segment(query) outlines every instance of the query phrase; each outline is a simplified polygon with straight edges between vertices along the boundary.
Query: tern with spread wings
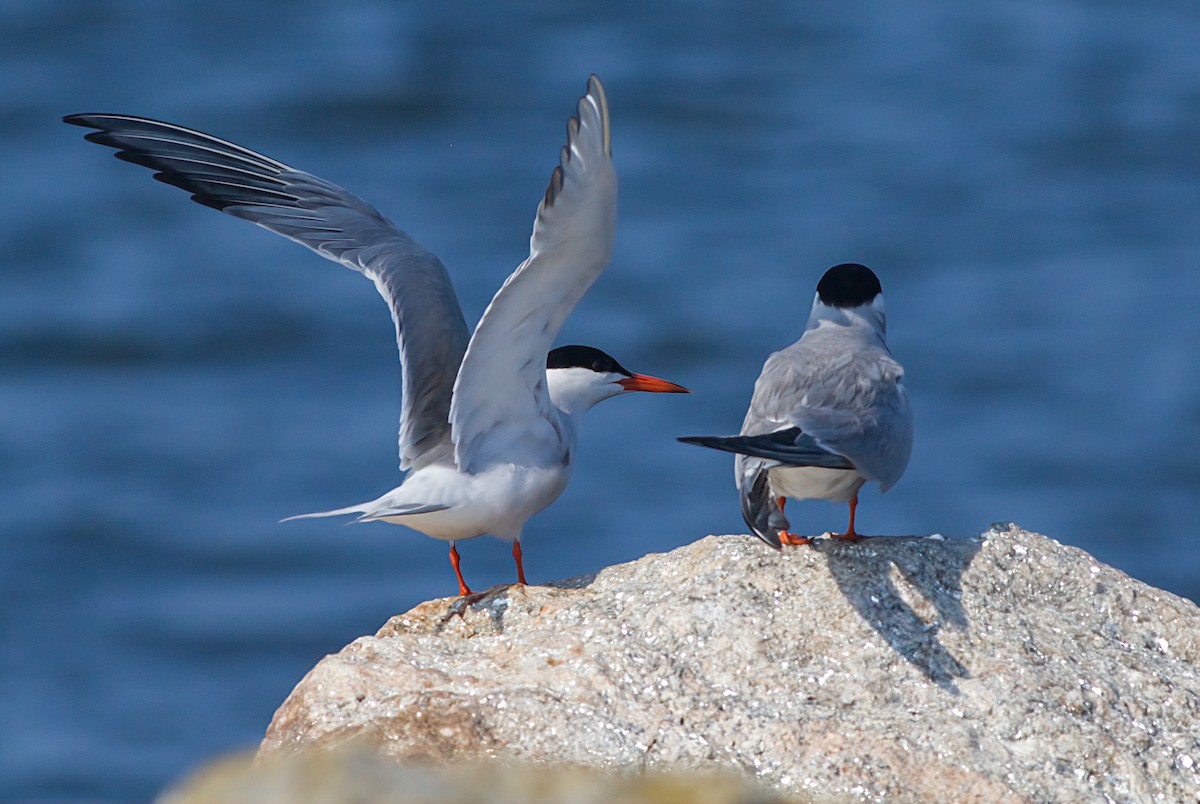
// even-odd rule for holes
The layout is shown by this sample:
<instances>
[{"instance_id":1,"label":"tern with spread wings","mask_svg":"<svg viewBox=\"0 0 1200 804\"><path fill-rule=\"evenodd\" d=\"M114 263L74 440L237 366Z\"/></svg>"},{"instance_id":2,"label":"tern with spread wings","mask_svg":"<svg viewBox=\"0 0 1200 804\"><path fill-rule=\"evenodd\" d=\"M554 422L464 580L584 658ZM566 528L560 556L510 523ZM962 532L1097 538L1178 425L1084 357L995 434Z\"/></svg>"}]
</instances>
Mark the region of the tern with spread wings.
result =
<instances>
[{"instance_id":1,"label":"tern with spread wings","mask_svg":"<svg viewBox=\"0 0 1200 804\"><path fill-rule=\"evenodd\" d=\"M791 534L784 512L785 499L822 499L850 503L848 530L834 537L856 541L855 516L859 490L868 481L878 482L884 492L896 483L908 465L914 430L902 366L893 358L885 342L886 322L881 286L876 274L864 265L849 263L831 267L820 280L806 329L799 341L767 358L757 383L739 436L684 437L681 441L735 453L735 476L743 517L755 534L772 546L808 543L811 539Z\"/></svg>"},{"instance_id":2,"label":"tern with spread wings","mask_svg":"<svg viewBox=\"0 0 1200 804\"><path fill-rule=\"evenodd\" d=\"M631 391L686 393L686 389L664 380L629 372L608 354L586 345L550 349L565 319L610 260L615 230L617 182L611 158L609 115L603 84L593 75L567 127L567 139L537 212L528 257L503 283L470 336L448 274L442 262L362 200L334 184L237 145L197 131L149 119L113 114L79 114L63 118L68 123L94 129L85 139L117 149L117 158L154 169L154 178L191 192L193 200L283 235L370 278L391 309L403 371L403 401L399 435L400 467L409 473L401 485L370 502L301 517L358 514L357 521L379 520L401 524L450 543L450 557L462 596L471 593L461 573L455 542L487 534L511 541L520 584L525 582L519 539L526 521L561 496L573 469L580 417L597 402Z\"/></svg>"}]
</instances>

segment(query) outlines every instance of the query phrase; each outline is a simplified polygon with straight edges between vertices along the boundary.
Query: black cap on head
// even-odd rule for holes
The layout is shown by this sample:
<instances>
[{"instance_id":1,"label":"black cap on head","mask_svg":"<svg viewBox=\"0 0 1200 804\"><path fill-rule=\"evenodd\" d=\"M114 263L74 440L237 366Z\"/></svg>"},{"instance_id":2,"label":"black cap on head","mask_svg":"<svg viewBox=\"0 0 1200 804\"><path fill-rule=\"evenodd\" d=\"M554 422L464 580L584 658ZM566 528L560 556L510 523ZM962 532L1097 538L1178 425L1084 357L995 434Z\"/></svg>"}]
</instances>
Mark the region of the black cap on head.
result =
<instances>
[{"instance_id":1,"label":"black cap on head","mask_svg":"<svg viewBox=\"0 0 1200 804\"><path fill-rule=\"evenodd\" d=\"M631 378L633 374L620 365L614 358L601 350L592 347L580 345L570 345L552 349L547 356L547 369L557 369L578 367L601 373L617 373Z\"/></svg>"},{"instance_id":2,"label":"black cap on head","mask_svg":"<svg viewBox=\"0 0 1200 804\"><path fill-rule=\"evenodd\" d=\"M882 292L878 278L872 270L863 265L854 263L847 263L832 267L824 275L817 285L817 291L820 301L827 306L845 309L856 307L869 303Z\"/></svg>"}]
</instances>

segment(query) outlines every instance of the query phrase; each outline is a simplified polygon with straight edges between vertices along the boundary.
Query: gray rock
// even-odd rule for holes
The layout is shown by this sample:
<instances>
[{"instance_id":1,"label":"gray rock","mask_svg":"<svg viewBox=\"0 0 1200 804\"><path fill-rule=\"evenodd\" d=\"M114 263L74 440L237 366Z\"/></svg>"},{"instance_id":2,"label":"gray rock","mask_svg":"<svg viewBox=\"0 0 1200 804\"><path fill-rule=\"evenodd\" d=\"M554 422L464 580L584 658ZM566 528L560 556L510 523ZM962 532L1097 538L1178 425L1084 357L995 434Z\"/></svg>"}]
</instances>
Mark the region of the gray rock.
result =
<instances>
[{"instance_id":1,"label":"gray rock","mask_svg":"<svg viewBox=\"0 0 1200 804\"><path fill-rule=\"evenodd\" d=\"M393 762L370 751L313 751L275 757L254 763L248 755L230 757L210 763L159 797L159 804L427 804L817 804L812 799L787 798L765 790L750 781L727 774L629 774L566 766L508 765L485 763L435 767Z\"/></svg>"},{"instance_id":2,"label":"gray rock","mask_svg":"<svg viewBox=\"0 0 1200 804\"><path fill-rule=\"evenodd\" d=\"M424 603L317 664L279 708L260 749L260 757L305 748L365 745L393 758L447 761L502 759L616 768L729 768L741 770L780 790L898 801L1180 801L1200 799L1200 608L1139 582L1079 551L1012 526L998 525L976 539L874 538L853 545L829 540L778 552L747 536L717 536L551 587L498 587L470 606L448 599Z\"/></svg>"}]
</instances>

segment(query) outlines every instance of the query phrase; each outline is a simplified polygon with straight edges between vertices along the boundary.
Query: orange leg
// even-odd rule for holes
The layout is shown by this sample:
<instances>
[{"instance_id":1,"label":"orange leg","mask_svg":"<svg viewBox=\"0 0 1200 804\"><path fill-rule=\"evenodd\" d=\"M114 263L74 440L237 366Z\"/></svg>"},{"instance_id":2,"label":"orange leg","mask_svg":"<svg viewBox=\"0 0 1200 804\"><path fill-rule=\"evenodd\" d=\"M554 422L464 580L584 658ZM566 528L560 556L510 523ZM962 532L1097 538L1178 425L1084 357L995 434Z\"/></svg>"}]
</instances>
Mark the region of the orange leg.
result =
<instances>
[{"instance_id":1,"label":"orange leg","mask_svg":"<svg viewBox=\"0 0 1200 804\"><path fill-rule=\"evenodd\" d=\"M512 550L512 554L516 564L519 584L526 585L526 581L523 569L522 553L519 540L514 540Z\"/></svg>"},{"instance_id":2,"label":"orange leg","mask_svg":"<svg viewBox=\"0 0 1200 804\"><path fill-rule=\"evenodd\" d=\"M454 541L451 541L449 551L450 560L458 581L459 587L459 595L460 597L472 594L462 575L460 567L460 558L455 546Z\"/></svg>"},{"instance_id":3,"label":"orange leg","mask_svg":"<svg viewBox=\"0 0 1200 804\"><path fill-rule=\"evenodd\" d=\"M858 541L862 538L855 530L855 515L857 503L857 493L849 500L850 514L848 527L845 533L839 534L833 534L834 538L853 542Z\"/></svg>"},{"instance_id":4,"label":"orange leg","mask_svg":"<svg viewBox=\"0 0 1200 804\"><path fill-rule=\"evenodd\" d=\"M786 530L780 530L780 540L783 544L794 545L803 545L812 543L812 538L799 536L792 534ZM786 497L780 495L777 499L777 504L782 514L786 501Z\"/></svg>"}]
</instances>

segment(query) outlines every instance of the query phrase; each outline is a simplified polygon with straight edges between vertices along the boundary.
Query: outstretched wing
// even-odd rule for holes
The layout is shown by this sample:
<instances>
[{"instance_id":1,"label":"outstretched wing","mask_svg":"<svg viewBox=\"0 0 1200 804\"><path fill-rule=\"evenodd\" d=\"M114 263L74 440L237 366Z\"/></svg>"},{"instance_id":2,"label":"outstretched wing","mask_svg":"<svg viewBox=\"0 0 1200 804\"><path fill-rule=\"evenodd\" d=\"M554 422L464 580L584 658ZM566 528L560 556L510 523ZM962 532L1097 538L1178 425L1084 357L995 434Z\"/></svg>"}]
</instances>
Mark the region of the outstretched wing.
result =
<instances>
[{"instance_id":1,"label":"outstretched wing","mask_svg":"<svg viewBox=\"0 0 1200 804\"><path fill-rule=\"evenodd\" d=\"M468 340L467 328L447 271L438 258L392 224L369 204L334 184L227 141L180 126L144 118L112 114L81 114L64 117L66 123L94 129L85 139L117 150L117 158L153 169L155 178L190 192L196 202L249 221L295 241L370 278L391 309L403 371L403 401L399 439L401 469L449 458L449 416L451 392Z\"/></svg>"},{"instance_id":2,"label":"outstretched wing","mask_svg":"<svg viewBox=\"0 0 1200 804\"><path fill-rule=\"evenodd\" d=\"M593 75L567 127L567 141L538 210L531 239L530 255L505 282L487 308L473 334L455 385L450 414L456 458L461 471L476 472L500 455L513 459L542 457L564 445L551 414L545 374L546 356L568 314L608 264L614 240L617 182L611 159L609 117L601 80Z\"/></svg>"}]
</instances>

